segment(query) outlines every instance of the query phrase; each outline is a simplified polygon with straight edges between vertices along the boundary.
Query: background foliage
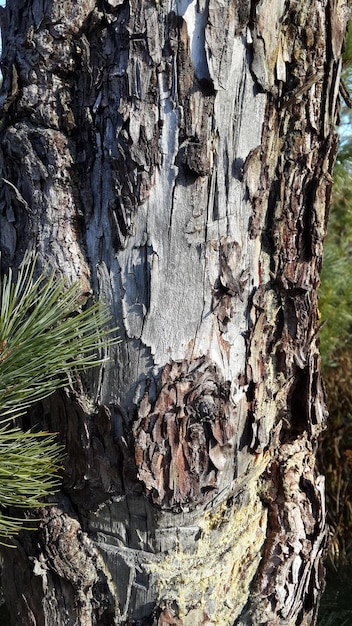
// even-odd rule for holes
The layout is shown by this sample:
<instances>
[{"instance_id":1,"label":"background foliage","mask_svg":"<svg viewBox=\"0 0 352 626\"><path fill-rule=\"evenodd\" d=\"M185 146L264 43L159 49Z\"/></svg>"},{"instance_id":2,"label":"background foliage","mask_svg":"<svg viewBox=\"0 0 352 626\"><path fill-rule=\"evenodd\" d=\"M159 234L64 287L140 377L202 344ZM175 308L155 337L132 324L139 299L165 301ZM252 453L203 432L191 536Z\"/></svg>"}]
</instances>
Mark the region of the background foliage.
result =
<instances>
[{"instance_id":1,"label":"background foliage","mask_svg":"<svg viewBox=\"0 0 352 626\"><path fill-rule=\"evenodd\" d=\"M352 117L351 110L343 105L340 130L341 134L340 148L334 172L333 203L331 210L327 237L325 243L324 262L321 280L320 301L320 309L322 320L326 322L321 331L320 345L324 378L330 415L329 428L321 448L321 457L327 477L328 520L331 532L330 555L333 559L352 557L352 493L351 489L352 449L352 248L352 142L351 127ZM352 71L350 62L352 57L352 29L350 28L346 42L345 67L343 74L344 83L348 91L352 94Z\"/></svg>"},{"instance_id":2,"label":"background foliage","mask_svg":"<svg viewBox=\"0 0 352 626\"><path fill-rule=\"evenodd\" d=\"M323 372L329 412L329 428L320 445L320 460L327 479L327 519L330 533L327 563L327 587L322 599L318 626L348 626L352 623L352 349L352 116L350 99L352 92L352 30L351 24L347 36L344 62L343 81L347 94L347 102L341 107L340 148L334 172L333 200L325 245L323 270L321 278L320 305L321 318L327 321L321 331L321 349Z\"/></svg>"}]
</instances>

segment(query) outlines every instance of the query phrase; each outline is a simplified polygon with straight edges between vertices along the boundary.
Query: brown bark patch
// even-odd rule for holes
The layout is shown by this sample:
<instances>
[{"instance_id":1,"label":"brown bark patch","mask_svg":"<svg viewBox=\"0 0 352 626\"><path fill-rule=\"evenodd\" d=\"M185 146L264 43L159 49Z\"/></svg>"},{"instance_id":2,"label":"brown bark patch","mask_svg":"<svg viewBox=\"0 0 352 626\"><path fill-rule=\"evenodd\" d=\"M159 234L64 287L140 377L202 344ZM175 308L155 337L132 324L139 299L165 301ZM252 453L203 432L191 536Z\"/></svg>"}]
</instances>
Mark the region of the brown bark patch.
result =
<instances>
[{"instance_id":1,"label":"brown bark patch","mask_svg":"<svg viewBox=\"0 0 352 626\"><path fill-rule=\"evenodd\" d=\"M323 571L321 560L326 544L325 507L323 496L323 477L316 477L314 454L304 435L303 436L281 447L278 463L274 462L267 473L262 495L263 500L269 504L268 529L264 556L257 583L261 594L269 599L272 610L272 619L278 615L289 624L300 612L302 606L306 615L313 619L313 615L321 590ZM314 622L302 621L300 617L294 623L303 624Z\"/></svg>"},{"instance_id":2,"label":"brown bark patch","mask_svg":"<svg viewBox=\"0 0 352 626\"><path fill-rule=\"evenodd\" d=\"M186 506L195 506L206 499L207 494L216 491L218 475L226 468L232 449L232 440L235 433L235 418L233 408L229 398L230 382L222 379L216 367L208 362L205 357L193 363L184 362L167 364L163 369L156 400L152 400L147 392L141 402L138 411L138 418L134 426L135 442L135 458L138 469L138 474L153 502L165 508L176 508Z\"/></svg>"}]
</instances>

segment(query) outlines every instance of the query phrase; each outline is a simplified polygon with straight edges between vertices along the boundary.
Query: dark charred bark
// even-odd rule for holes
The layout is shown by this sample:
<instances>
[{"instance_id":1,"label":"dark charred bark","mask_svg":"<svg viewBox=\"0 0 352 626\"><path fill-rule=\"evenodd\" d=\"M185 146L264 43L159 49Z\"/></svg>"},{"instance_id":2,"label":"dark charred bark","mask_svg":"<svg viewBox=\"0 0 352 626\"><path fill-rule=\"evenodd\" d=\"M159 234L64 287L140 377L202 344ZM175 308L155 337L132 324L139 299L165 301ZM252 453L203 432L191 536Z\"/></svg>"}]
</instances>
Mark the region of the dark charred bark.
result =
<instances>
[{"instance_id":1,"label":"dark charred bark","mask_svg":"<svg viewBox=\"0 0 352 626\"><path fill-rule=\"evenodd\" d=\"M3 69L1 146L3 178L0 221L3 270L18 265L26 248L36 248L41 263L48 262L108 304L122 337L110 364L34 408L28 420L59 432L67 451L63 487L53 507L42 511L39 529L15 539L16 550L4 550L4 583L14 624L50 625L171 624L306 625L314 623L323 584L322 557L326 540L323 478L316 473L315 443L327 420L319 367L317 294L336 145L335 131L342 48L347 16L345 0L232 2L225 0L141 2L134 0L9 0L3 14Z\"/></svg>"}]
</instances>

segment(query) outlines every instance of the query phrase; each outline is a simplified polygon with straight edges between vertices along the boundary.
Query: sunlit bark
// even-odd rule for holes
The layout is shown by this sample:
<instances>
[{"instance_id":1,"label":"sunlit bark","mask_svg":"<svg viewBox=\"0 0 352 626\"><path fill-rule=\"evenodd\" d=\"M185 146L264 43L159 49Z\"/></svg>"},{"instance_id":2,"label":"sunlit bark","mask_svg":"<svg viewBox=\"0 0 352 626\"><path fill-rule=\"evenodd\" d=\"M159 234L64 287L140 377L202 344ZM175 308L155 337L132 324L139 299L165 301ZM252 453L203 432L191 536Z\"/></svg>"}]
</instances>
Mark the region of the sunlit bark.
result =
<instances>
[{"instance_id":1,"label":"sunlit bark","mask_svg":"<svg viewBox=\"0 0 352 626\"><path fill-rule=\"evenodd\" d=\"M315 445L327 417L319 372L317 291L336 143L335 130L342 46L347 16L346 1L262 0L258 2L215 0L148 2L113 0L9 0L3 14L3 71L1 144L3 155L1 242L3 267L18 265L26 248L36 248L39 257L107 302L123 339L105 369L42 404L29 419L58 431L67 448L64 485L54 507L43 510L39 530L16 538L17 550L5 550L5 589L14 624L65 625L156 624L160 625L313 624L323 583L322 556L325 543L324 481L315 468Z\"/></svg>"}]
</instances>

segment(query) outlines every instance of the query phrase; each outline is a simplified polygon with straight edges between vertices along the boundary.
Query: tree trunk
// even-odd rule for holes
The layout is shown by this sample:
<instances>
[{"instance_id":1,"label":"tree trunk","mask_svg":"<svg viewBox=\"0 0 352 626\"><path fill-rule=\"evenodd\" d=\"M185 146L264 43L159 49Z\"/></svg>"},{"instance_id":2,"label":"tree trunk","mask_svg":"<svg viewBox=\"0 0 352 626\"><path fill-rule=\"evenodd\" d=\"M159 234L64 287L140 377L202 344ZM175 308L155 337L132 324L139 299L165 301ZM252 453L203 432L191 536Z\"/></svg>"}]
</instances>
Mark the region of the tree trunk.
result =
<instances>
[{"instance_id":1,"label":"tree trunk","mask_svg":"<svg viewBox=\"0 0 352 626\"><path fill-rule=\"evenodd\" d=\"M264 0L248 2L240 0L9 0L3 14L2 164L1 243L3 269L17 266L27 248L36 248L40 263L49 263L108 303L122 340L108 365L36 407L27 420L58 431L67 448L63 487L53 507L42 510L39 530L23 533L14 542L18 549L4 549L4 585L13 624L47 626L134 624L152 625L313 625L323 587L322 557L325 545L324 478L318 475L315 462L316 441L327 420L319 369L317 292L336 144L335 130L343 38L348 14L345 0Z\"/></svg>"}]
</instances>

